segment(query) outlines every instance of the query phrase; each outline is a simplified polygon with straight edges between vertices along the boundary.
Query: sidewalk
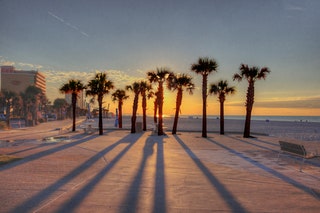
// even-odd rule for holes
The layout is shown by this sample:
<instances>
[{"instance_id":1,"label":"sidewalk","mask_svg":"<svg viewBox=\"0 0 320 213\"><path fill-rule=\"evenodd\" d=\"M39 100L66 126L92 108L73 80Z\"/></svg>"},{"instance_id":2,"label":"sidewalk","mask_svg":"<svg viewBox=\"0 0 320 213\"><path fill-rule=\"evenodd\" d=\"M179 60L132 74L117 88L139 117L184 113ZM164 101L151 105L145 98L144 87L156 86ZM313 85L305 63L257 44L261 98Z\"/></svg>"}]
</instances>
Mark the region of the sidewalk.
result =
<instances>
[{"instance_id":1,"label":"sidewalk","mask_svg":"<svg viewBox=\"0 0 320 213\"><path fill-rule=\"evenodd\" d=\"M288 157L282 157L277 164L277 155L279 148L277 138L263 136L253 139L244 139L238 135L233 134L222 136L210 133L207 139L200 137L201 133L182 133L175 136L171 135L163 136L152 136L150 132L132 134L125 130L120 131L108 130L101 136L96 134L88 135L79 132L70 134L72 141L46 144L41 142L33 143L27 143L17 146L0 148L0 152L25 158L20 160L0 167L0 212L160 212L280 212L319 212L320 206L320 161L315 159L305 164L303 172L299 172L299 164Z\"/></svg>"}]
</instances>

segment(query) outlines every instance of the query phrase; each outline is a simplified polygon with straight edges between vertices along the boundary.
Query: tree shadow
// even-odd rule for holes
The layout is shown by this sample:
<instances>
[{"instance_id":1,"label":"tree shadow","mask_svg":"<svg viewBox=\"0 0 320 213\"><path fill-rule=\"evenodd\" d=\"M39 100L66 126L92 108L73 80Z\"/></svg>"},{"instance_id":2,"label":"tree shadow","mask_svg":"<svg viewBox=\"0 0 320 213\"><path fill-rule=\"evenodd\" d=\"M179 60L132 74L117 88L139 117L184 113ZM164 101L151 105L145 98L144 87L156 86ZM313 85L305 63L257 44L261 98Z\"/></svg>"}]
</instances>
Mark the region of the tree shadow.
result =
<instances>
[{"instance_id":1,"label":"tree shadow","mask_svg":"<svg viewBox=\"0 0 320 213\"><path fill-rule=\"evenodd\" d=\"M190 157L211 183L216 189L217 191L225 201L226 203L230 208L232 212L236 212L238 213L243 212L247 212L247 211L237 200L232 194L215 176L201 161L183 141L179 136L175 135L174 136L174 137L178 143L182 146L185 151Z\"/></svg>"},{"instance_id":2,"label":"tree shadow","mask_svg":"<svg viewBox=\"0 0 320 213\"><path fill-rule=\"evenodd\" d=\"M165 190L164 165L163 140L163 136L152 136L147 139L144 146L143 151L143 157L140 163L139 168L129 188L128 187L127 195L121 204L121 212L125 213L130 212L139 212L139 209L137 207L139 195L143 178L143 177L148 159L154 154L154 145L157 145L156 162L155 186L154 195L153 208L153 212L166 213Z\"/></svg>"},{"instance_id":3,"label":"tree shadow","mask_svg":"<svg viewBox=\"0 0 320 213\"><path fill-rule=\"evenodd\" d=\"M124 150L128 150L138 139L141 135L137 135L134 139L134 141L129 141L129 138L133 137L129 134L120 140L100 151L71 171L63 177L52 184L35 195L16 207L11 211L12 213L17 212L23 212L27 210L29 211L36 208L55 192L59 190L62 187L70 182L79 175L89 168L106 154L122 143L126 143L130 144ZM109 164L102 172L106 172L106 169L110 169L114 165L116 161L112 160ZM87 140L93 139L99 135L88 137L87 136ZM115 159L119 160L119 156ZM68 208L64 207L64 211ZM44 205L46 204L42 204L42 206ZM76 197L79 198L79 196Z\"/></svg>"},{"instance_id":4,"label":"tree shadow","mask_svg":"<svg viewBox=\"0 0 320 213\"><path fill-rule=\"evenodd\" d=\"M115 147L121 143L128 143L128 145L117 155L99 172L84 186L72 197L62 204L60 208L56 211L59 212L74 212L77 207L95 187L105 176L116 164L129 150L138 140L142 135L143 133L141 134L130 134L125 137L116 143L102 151L102 153L99 153L100 158L105 154Z\"/></svg>"},{"instance_id":5,"label":"tree shadow","mask_svg":"<svg viewBox=\"0 0 320 213\"><path fill-rule=\"evenodd\" d=\"M225 137L229 137L243 143L258 147L259 148L264 149L270 151L271 151L276 154L278 154L280 151L280 145L278 144L273 143L256 138L252 139L255 143L252 142L247 141L239 138L228 136ZM312 159L308 159L308 160L304 162L304 164L308 164L316 167L320 167L320 163L318 159L316 158ZM274 149L270 148L257 144L256 143L258 143L266 144L271 145L277 148L278 149ZM288 157L292 159L299 160L301 160L301 157L297 157L293 155L285 155Z\"/></svg>"},{"instance_id":6,"label":"tree shadow","mask_svg":"<svg viewBox=\"0 0 320 213\"><path fill-rule=\"evenodd\" d=\"M226 135L224 136L238 141L253 146L263 149L274 152L278 152L277 150L267 147L262 145L251 142L248 141L237 137L234 137ZM250 139L258 142L263 142L263 143L277 147L280 147L276 145L276 144L268 142L262 141L256 138L254 138Z\"/></svg>"},{"instance_id":7,"label":"tree shadow","mask_svg":"<svg viewBox=\"0 0 320 213\"><path fill-rule=\"evenodd\" d=\"M6 164L0 167L0 171L4 171L24 164L41 158L55 153L72 147L88 141L98 137L98 135L94 135L83 138L82 138L76 141L72 142L65 143L59 146L56 146L50 149L49 149L27 156L20 160L16 161L12 163Z\"/></svg>"},{"instance_id":8,"label":"tree shadow","mask_svg":"<svg viewBox=\"0 0 320 213\"><path fill-rule=\"evenodd\" d=\"M6 154L8 155L12 155L25 152L28 151L33 150L47 146L51 146L61 142L57 142L55 143L46 143L36 144L32 147L24 149L21 150L8 153ZM69 138L72 139L77 139L75 140L83 138L85 136L82 134L76 134L78 135L73 135Z\"/></svg>"},{"instance_id":9,"label":"tree shadow","mask_svg":"<svg viewBox=\"0 0 320 213\"><path fill-rule=\"evenodd\" d=\"M207 138L208 141L226 150L230 153L248 162L258 168L259 168L264 171L267 172L281 180L295 187L296 188L301 190L315 198L319 199L319 197L315 196L313 190L299 182L285 175L280 173L273 169L263 164L258 162L242 153L239 152L220 143L211 139Z\"/></svg>"}]
</instances>

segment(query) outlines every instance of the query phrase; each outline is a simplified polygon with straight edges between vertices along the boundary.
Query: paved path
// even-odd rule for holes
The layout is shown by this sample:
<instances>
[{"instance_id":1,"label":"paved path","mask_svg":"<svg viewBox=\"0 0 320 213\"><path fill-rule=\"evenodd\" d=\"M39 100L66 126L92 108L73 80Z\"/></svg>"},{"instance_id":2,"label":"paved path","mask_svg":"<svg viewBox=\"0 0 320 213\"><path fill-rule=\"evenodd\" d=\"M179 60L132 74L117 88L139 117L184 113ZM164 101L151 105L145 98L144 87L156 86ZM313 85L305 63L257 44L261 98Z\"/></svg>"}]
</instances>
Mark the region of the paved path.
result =
<instances>
[{"instance_id":1,"label":"paved path","mask_svg":"<svg viewBox=\"0 0 320 213\"><path fill-rule=\"evenodd\" d=\"M6 153L25 158L0 167L0 212L144 212L286 212L320 212L320 160L313 160L304 165L303 172L299 172L299 164L287 157L282 157L279 163L276 162L278 149L277 138L262 136L252 139L244 139L237 135L227 135L209 134L207 139L201 138L199 133L182 133L175 136L171 135L163 136L152 136L150 132L131 134L127 130L109 131L102 136L96 134L88 135L78 132L69 134L72 142L45 143L40 141L25 143L15 146L0 147L0 154Z\"/></svg>"}]
</instances>

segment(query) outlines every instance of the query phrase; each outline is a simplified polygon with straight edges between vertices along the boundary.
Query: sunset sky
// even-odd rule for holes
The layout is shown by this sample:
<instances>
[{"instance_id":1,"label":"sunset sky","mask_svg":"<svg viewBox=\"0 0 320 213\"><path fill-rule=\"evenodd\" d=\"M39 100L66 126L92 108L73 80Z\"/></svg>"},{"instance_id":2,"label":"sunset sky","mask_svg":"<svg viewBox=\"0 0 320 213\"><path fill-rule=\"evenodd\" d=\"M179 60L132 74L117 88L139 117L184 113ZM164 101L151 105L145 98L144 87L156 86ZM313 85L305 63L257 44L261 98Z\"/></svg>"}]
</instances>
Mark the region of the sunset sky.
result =
<instances>
[{"instance_id":1,"label":"sunset sky","mask_svg":"<svg viewBox=\"0 0 320 213\"><path fill-rule=\"evenodd\" d=\"M237 94L227 97L225 113L229 115L243 115L245 111L244 105L247 82L233 82L232 77L239 69L241 63L262 67L267 66L272 71L266 80L257 82L253 115L320 115L320 0L160 0L16 0L0 0L0 65L14 65L17 69L38 70L45 74L47 82L47 96L52 102L55 98L64 96L58 93L58 88L70 78L80 79L85 83L94 76L95 72L106 72L117 88L121 89L137 80L145 79L147 71L154 70L158 67L169 67L173 72L190 74L193 78L197 88L192 96L185 94L183 101L182 114L202 114L201 85L201 77L190 71L190 66L200 57L214 58L219 64L218 72L209 76L209 84L225 78L231 86L236 86ZM173 115L175 106L175 93L166 91L164 114ZM208 96L208 114L219 115L219 105L215 96ZM131 114L132 98L125 102L124 113ZM106 104L110 103L110 110L116 111L109 94L105 99ZM152 113L153 106L150 101L148 113Z\"/></svg>"}]
</instances>

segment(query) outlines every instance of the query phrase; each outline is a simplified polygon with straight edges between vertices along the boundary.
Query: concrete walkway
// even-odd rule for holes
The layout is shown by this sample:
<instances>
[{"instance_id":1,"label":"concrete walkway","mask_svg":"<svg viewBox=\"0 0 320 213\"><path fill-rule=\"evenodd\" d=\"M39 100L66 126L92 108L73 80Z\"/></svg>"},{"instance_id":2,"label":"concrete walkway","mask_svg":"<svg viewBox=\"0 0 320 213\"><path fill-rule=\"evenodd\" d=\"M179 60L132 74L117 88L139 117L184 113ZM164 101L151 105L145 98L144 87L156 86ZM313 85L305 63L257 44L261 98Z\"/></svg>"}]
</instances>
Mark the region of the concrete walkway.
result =
<instances>
[{"instance_id":1,"label":"concrete walkway","mask_svg":"<svg viewBox=\"0 0 320 213\"><path fill-rule=\"evenodd\" d=\"M284 212L320 212L320 161L316 159L307 162L303 168L303 172L299 172L299 163L288 157L283 156L277 163L277 155L279 148L277 138L262 136L251 139L244 139L238 135L227 135L209 134L207 139L200 137L201 133L182 133L177 135L157 136L152 136L150 132L131 134L126 130L109 131L102 136L96 134L86 135L81 132L69 133L72 142L57 142L45 143L40 141L25 143L15 146L0 147L0 154L9 154L25 158L6 165L0 166L0 212L117 212L121 213L128 212Z\"/></svg>"}]
</instances>

